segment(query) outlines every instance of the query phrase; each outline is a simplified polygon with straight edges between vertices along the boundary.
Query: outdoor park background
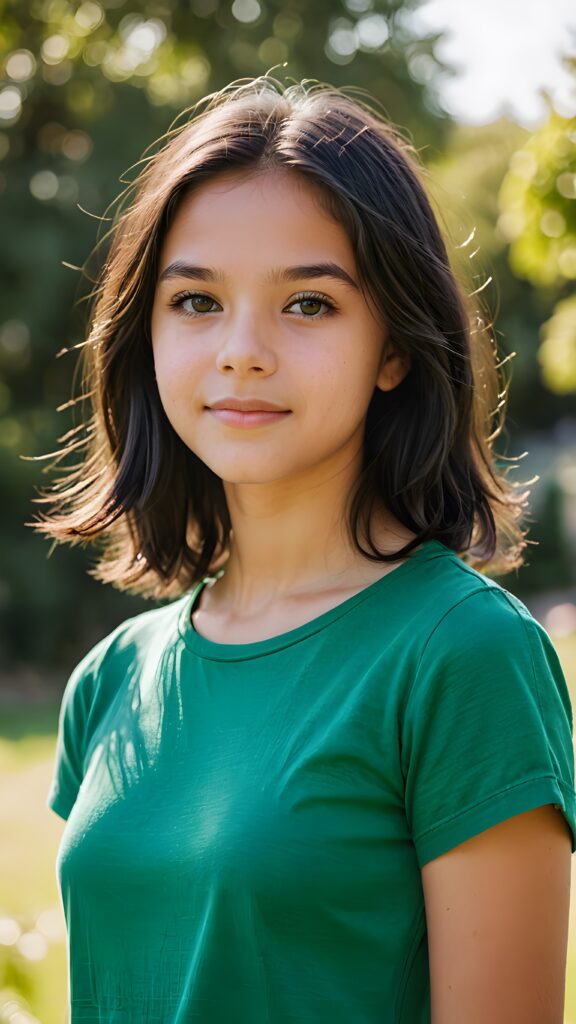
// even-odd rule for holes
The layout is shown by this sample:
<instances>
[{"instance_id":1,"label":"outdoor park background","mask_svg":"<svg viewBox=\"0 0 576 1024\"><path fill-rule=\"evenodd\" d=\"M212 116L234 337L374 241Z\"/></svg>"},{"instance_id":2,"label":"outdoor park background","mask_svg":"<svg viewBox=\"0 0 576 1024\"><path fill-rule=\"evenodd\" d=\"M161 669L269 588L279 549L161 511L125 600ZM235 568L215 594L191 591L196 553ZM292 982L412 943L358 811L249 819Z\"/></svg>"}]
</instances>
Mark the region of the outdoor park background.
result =
<instances>
[{"instance_id":1,"label":"outdoor park background","mask_svg":"<svg viewBox=\"0 0 576 1024\"><path fill-rule=\"evenodd\" d=\"M52 768L59 701L66 678L81 656L119 621L152 605L96 583L87 573L94 553L81 548L54 548L25 525L42 507L31 502L48 480L49 460L33 460L58 448L57 440L77 422L68 403L73 394L74 346L83 340L91 282L78 271L108 226L109 204L125 187L145 149L169 128L175 116L202 96L238 78L266 73L360 86L376 96L393 122L409 134L428 170L430 188L455 261L467 273L493 322L497 344L511 380L506 430L497 443L498 453L520 459L511 479L533 479L530 564L500 581L523 600L549 631L560 655L576 708L576 117L576 61L573 44L561 65L573 82L572 103L554 103L551 93L538 94L543 113L531 127L513 110L475 123L457 76L445 66L446 40L426 23L421 0L187 0L138 0L33 0L29 3L0 3L0 212L4 229L0 258L0 802L0 1021L59 1024L65 1020L66 962L63 919L53 866L64 823L44 806ZM516 43L506 56L511 90L523 94L522 29L528 25L526 5L508 1L517 10ZM576 885L573 881L565 1024L576 1024ZM502 59L502 37L495 27L491 38L500 45L498 62L485 50L483 79L470 96L489 90ZM479 46L490 39L491 2L468 5L470 19L484 11L483 24L469 26Z\"/></svg>"}]
</instances>

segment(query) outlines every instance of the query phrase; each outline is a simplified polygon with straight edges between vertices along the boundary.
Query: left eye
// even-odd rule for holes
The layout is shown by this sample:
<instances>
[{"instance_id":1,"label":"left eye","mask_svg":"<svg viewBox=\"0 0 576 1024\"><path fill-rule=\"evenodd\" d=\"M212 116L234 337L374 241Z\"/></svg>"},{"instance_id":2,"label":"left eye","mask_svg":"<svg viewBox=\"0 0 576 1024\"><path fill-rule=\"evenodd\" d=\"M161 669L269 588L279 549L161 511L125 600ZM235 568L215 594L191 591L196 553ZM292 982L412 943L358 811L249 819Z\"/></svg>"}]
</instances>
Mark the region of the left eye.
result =
<instances>
[{"instance_id":1,"label":"left eye","mask_svg":"<svg viewBox=\"0 0 576 1024\"><path fill-rule=\"evenodd\" d=\"M286 309L290 309L294 306L300 306L302 311L299 315L310 319L328 315L334 310L334 306L325 295L306 294L295 299ZM325 312L320 313L320 307L325 307Z\"/></svg>"}]
</instances>

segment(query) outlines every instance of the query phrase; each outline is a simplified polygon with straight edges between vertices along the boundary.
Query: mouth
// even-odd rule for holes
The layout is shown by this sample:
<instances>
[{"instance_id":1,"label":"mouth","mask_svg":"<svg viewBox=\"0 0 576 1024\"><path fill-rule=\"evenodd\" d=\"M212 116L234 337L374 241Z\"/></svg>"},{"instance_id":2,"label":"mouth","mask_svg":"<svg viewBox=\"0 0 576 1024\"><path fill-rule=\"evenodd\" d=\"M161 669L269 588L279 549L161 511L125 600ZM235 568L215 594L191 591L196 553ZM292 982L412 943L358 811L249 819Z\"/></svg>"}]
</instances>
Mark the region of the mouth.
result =
<instances>
[{"instance_id":1,"label":"mouth","mask_svg":"<svg viewBox=\"0 0 576 1024\"><path fill-rule=\"evenodd\" d=\"M237 409L217 408L205 407L207 411L222 424L232 427L247 428L269 425L282 420L291 414L290 410L285 411L277 410L258 410L242 411Z\"/></svg>"}]
</instances>

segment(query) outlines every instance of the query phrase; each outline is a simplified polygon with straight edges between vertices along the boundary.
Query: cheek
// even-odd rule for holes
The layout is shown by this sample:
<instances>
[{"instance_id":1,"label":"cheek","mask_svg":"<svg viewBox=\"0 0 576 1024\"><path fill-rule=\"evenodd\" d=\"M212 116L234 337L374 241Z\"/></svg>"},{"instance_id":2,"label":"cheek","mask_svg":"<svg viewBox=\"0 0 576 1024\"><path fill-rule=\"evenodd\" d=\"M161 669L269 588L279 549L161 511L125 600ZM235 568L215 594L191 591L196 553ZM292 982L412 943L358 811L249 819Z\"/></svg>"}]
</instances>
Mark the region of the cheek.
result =
<instances>
[{"instance_id":1,"label":"cheek","mask_svg":"<svg viewBox=\"0 0 576 1024\"><path fill-rule=\"evenodd\" d=\"M150 327L152 350L157 376L167 377L182 370L184 361L191 351L184 321L174 313L168 313L161 308L157 311L152 313Z\"/></svg>"},{"instance_id":2,"label":"cheek","mask_svg":"<svg viewBox=\"0 0 576 1024\"><path fill-rule=\"evenodd\" d=\"M193 349L178 337L177 333L172 332L169 339L161 334L152 334L152 351L155 375L161 397L176 403L192 387L198 378L200 371L198 359L193 357Z\"/></svg>"},{"instance_id":3,"label":"cheek","mask_svg":"<svg viewBox=\"0 0 576 1024\"><path fill-rule=\"evenodd\" d=\"M310 386L310 392L313 398L317 396L322 407L350 420L362 415L364 406L373 393L373 380L375 371L372 365L373 360L369 351L359 346L354 350L341 351L333 358L327 358L321 369L315 374Z\"/></svg>"},{"instance_id":4,"label":"cheek","mask_svg":"<svg viewBox=\"0 0 576 1024\"><path fill-rule=\"evenodd\" d=\"M161 404L167 417L178 434L185 417L186 410L190 414L193 402L193 385L189 378L184 373L176 360L159 351L154 357L156 384Z\"/></svg>"}]
</instances>

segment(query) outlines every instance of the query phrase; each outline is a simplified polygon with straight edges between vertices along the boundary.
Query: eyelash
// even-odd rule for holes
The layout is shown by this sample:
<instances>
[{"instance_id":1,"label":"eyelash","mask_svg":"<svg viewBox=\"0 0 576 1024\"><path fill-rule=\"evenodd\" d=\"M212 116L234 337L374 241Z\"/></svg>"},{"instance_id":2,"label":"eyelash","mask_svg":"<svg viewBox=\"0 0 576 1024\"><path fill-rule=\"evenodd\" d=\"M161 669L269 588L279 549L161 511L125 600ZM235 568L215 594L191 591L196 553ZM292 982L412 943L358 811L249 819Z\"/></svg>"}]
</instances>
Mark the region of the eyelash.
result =
<instances>
[{"instance_id":1,"label":"eyelash","mask_svg":"<svg viewBox=\"0 0 576 1024\"><path fill-rule=\"evenodd\" d=\"M319 292L302 292L297 295L289 305L291 306L307 300L312 300L320 302L328 307L327 312L315 315L297 314L293 314L301 319L312 320L319 320L334 313L337 309L334 303L325 295ZM192 312L183 309L183 302L190 298L198 297L213 302L217 302L209 296L203 293L191 291L177 293L169 303L170 307L175 309L176 313L186 319L191 319L205 316L210 313L215 311L211 310L202 313L197 311Z\"/></svg>"}]
</instances>

